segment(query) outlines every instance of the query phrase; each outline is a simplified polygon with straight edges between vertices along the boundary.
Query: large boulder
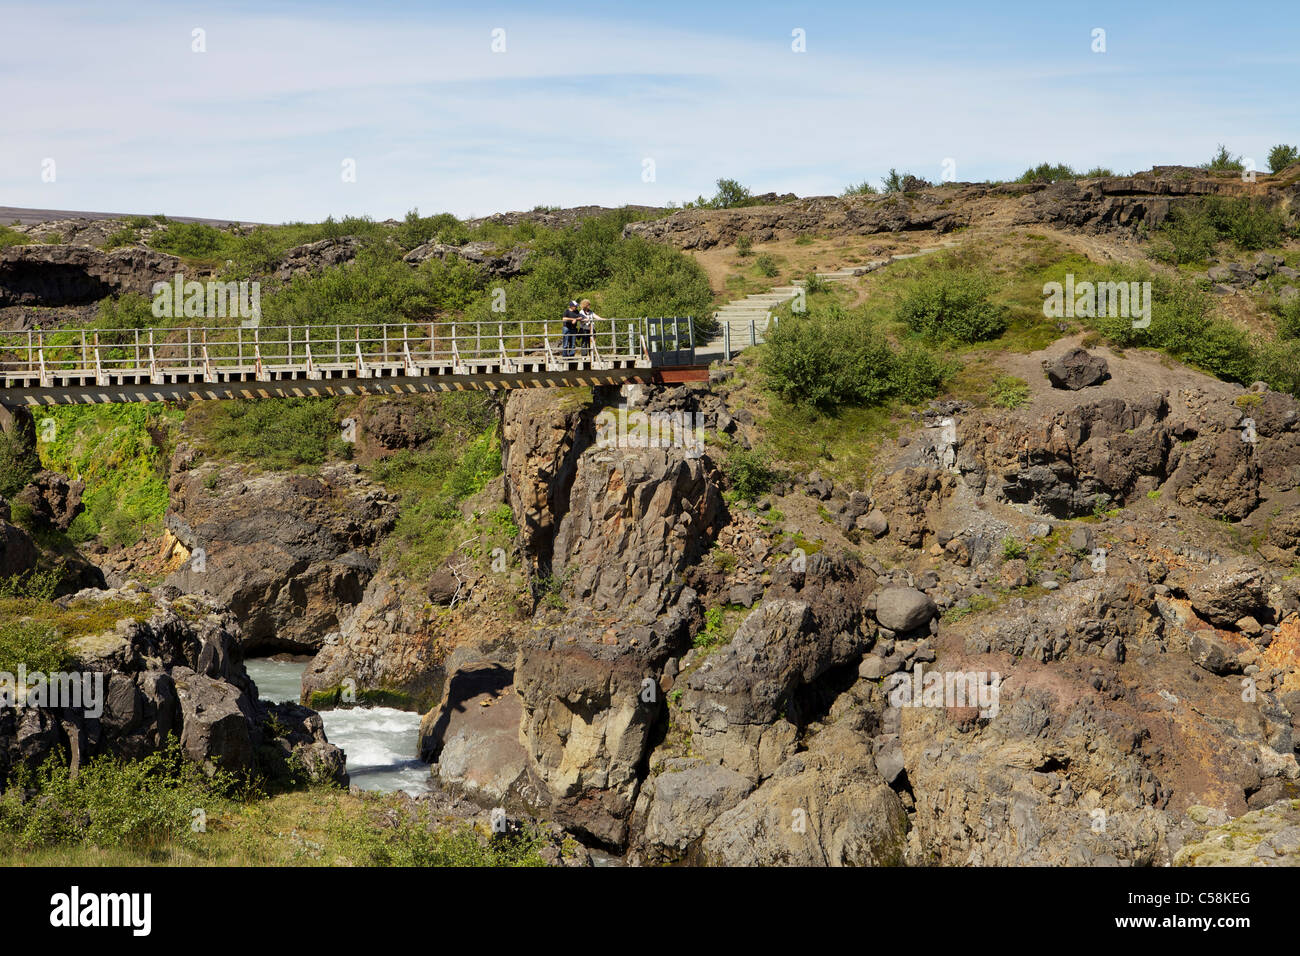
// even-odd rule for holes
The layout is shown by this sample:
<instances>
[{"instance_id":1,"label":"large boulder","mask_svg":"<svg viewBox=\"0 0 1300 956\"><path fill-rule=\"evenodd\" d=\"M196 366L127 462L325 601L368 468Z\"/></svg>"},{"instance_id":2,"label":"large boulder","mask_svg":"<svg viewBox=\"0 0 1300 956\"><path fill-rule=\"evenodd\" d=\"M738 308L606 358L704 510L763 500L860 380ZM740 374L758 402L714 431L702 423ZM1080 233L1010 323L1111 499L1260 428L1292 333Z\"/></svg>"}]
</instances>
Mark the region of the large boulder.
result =
<instances>
[{"instance_id":1,"label":"large boulder","mask_svg":"<svg viewBox=\"0 0 1300 956\"><path fill-rule=\"evenodd\" d=\"M800 699L835 669L855 663L872 644L865 608L872 581L869 573L847 561L816 554L808 557L806 570L796 572L787 563L775 574L763 601L745 618L728 644L712 652L700 666L686 675L681 705L691 731L694 753L757 780L770 774L794 751L803 716Z\"/></svg>"},{"instance_id":2,"label":"large boulder","mask_svg":"<svg viewBox=\"0 0 1300 956\"><path fill-rule=\"evenodd\" d=\"M1073 391L1099 384L1109 376L1109 368L1105 359L1084 349L1076 347L1068 350L1054 360L1045 362L1044 367L1053 387Z\"/></svg>"},{"instance_id":3,"label":"large boulder","mask_svg":"<svg viewBox=\"0 0 1300 956\"><path fill-rule=\"evenodd\" d=\"M768 780L738 805L718 816L707 828L701 846L702 859L710 865L739 866L871 866L900 865L904 860L908 819L898 795L885 784L877 772L869 743L857 732L835 726L818 734L809 750L789 757Z\"/></svg>"},{"instance_id":4,"label":"large boulder","mask_svg":"<svg viewBox=\"0 0 1300 956\"><path fill-rule=\"evenodd\" d=\"M668 863L686 859L709 826L724 812L736 806L754 789L754 782L733 770L693 758L672 758L664 763L658 772L649 777L642 788L642 799L647 805L641 841L644 860L649 863Z\"/></svg>"},{"instance_id":5,"label":"large boulder","mask_svg":"<svg viewBox=\"0 0 1300 956\"><path fill-rule=\"evenodd\" d=\"M596 609L642 609L652 614L674 603L682 590L682 571L706 550L724 515L719 478L705 458L690 458L681 448L663 449L606 449L589 451L580 458L568 500L568 508L559 525L552 562L552 576L565 582L565 593L572 599Z\"/></svg>"},{"instance_id":6,"label":"large boulder","mask_svg":"<svg viewBox=\"0 0 1300 956\"><path fill-rule=\"evenodd\" d=\"M568 507L569 493L575 478L578 458L595 439L595 431L591 416L585 407L565 402L557 402L549 389L515 389L508 392L503 415L502 446L506 496L520 529L519 544L530 573L541 578L550 577L557 528Z\"/></svg>"},{"instance_id":7,"label":"large boulder","mask_svg":"<svg viewBox=\"0 0 1300 956\"><path fill-rule=\"evenodd\" d=\"M312 779L347 784L343 754L326 739L318 714L292 705L270 705L257 701L257 688L244 671L237 623L227 609L193 594L176 597L170 588L146 592L130 586L119 589L87 590L57 600L59 607L87 620L114 614L117 622L104 630L72 637L72 672L103 688L98 707L87 697L83 706L47 707L28 704L0 709L0 781L18 764L37 765L61 747L76 768L89 758L106 753L135 760L166 745L170 737L178 737L186 756L206 769L246 773L259 769L273 779L289 778L301 767Z\"/></svg>"},{"instance_id":8,"label":"large boulder","mask_svg":"<svg viewBox=\"0 0 1300 956\"><path fill-rule=\"evenodd\" d=\"M1264 590L1264 577L1260 568L1245 557L1232 560L1222 565L1210 567L1194 575L1186 584L1186 591L1197 614L1212 624L1221 627L1232 627L1243 617L1255 614L1267 605Z\"/></svg>"},{"instance_id":9,"label":"large boulder","mask_svg":"<svg viewBox=\"0 0 1300 956\"><path fill-rule=\"evenodd\" d=\"M876 594L876 619L881 626L895 632L904 633L913 631L926 625L937 615L938 610L934 602L927 594L914 588L906 587L889 587Z\"/></svg>"},{"instance_id":10,"label":"large boulder","mask_svg":"<svg viewBox=\"0 0 1300 956\"><path fill-rule=\"evenodd\" d=\"M509 278L519 275L532 252L527 246L516 246L500 252L494 243L482 241L469 242L458 246L434 240L416 247L403 257L406 262L417 265L434 258L444 260L457 258L478 266L492 276L499 278Z\"/></svg>"},{"instance_id":11,"label":"large boulder","mask_svg":"<svg viewBox=\"0 0 1300 956\"><path fill-rule=\"evenodd\" d=\"M420 757L434 764L433 771L443 785L480 802L493 806L521 803L517 788L525 778L527 754L520 740L522 705L513 688L513 674L506 668L491 663L468 666L457 670L447 681L447 690L441 703L424 717L421 724Z\"/></svg>"},{"instance_id":12,"label":"large boulder","mask_svg":"<svg viewBox=\"0 0 1300 956\"><path fill-rule=\"evenodd\" d=\"M549 817L605 843L622 846L628 837L627 819L633 809L652 732L664 709L660 680L665 661L686 646L696 594L688 589L665 615L613 622L571 609L564 624L547 627L521 647L515 671L515 687L523 707L521 734L527 753L533 805Z\"/></svg>"},{"instance_id":13,"label":"large boulder","mask_svg":"<svg viewBox=\"0 0 1300 956\"><path fill-rule=\"evenodd\" d=\"M65 531L83 510L82 495L85 489L84 481L70 481L65 475L41 469L32 479L14 498L14 502L25 505L31 512L35 521L47 527Z\"/></svg>"}]
</instances>

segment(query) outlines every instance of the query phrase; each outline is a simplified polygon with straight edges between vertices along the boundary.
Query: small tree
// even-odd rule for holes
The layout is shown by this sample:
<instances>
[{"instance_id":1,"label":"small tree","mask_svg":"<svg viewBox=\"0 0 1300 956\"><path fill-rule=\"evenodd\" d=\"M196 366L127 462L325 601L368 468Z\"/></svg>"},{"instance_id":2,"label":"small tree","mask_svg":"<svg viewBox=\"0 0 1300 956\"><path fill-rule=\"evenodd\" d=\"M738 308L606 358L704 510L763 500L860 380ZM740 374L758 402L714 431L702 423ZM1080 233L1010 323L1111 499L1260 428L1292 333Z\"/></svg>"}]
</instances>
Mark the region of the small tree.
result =
<instances>
[{"instance_id":1,"label":"small tree","mask_svg":"<svg viewBox=\"0 0 1300 956\"><path fill-rule=\"evenodd\" d=\"M1224 143L1219 145L1217 151L1208 163L1202 164L1201 168L1208 171L1221 172L1240 172L1244 170L1244 164L1240 156L1233 156Z\"/></svg>"},{"instance_id":2,"label":"small tree","mask_svg":"<svg viewBox=\"0 0 1300 956\"><path fill-rule=\"evenodd\" d=\"M1273 147L1268 156L1270 171L1274 173L1280 172L1300 158L1300 151L1295 146L1280 144Z\"/></svg>"},{"instance_id":3,"label":"small tree","mask_svg":"<svg viewBox=\"0 0 1300 956\"><path fill-rule=\"evenodd\" d=\"M751 197L750 191L736 180L721 178L716 181L717 191L711 203L716 208L724 209L744 205Z\"/></svg>"}]
</instances>

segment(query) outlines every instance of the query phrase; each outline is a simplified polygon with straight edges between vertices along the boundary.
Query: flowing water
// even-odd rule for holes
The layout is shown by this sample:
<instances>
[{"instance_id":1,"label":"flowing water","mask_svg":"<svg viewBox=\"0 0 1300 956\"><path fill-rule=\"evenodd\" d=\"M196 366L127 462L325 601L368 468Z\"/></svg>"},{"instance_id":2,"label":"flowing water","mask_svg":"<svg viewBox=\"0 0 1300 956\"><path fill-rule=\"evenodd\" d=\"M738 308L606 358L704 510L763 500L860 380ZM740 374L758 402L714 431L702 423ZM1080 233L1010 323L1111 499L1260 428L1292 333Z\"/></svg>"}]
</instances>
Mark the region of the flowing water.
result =
<instances>
[{"instance_id":1,"label":"flowing water","mask_svg":"<svg viewBox=\"0 0 1300 956\"><path fill-rule=\"evenodd\" d=\"M351 783L362 789L380 791L403 790L415 796L429 788L429 765L416 758L420 715L387 707L356 707L321 711L325 732L330 742L344 750ZM261 698L275 702L298 701L301 688L301 677L308 662L252 658L245 662L249 676L256 682Z\"/></svg>"}]
</instances>

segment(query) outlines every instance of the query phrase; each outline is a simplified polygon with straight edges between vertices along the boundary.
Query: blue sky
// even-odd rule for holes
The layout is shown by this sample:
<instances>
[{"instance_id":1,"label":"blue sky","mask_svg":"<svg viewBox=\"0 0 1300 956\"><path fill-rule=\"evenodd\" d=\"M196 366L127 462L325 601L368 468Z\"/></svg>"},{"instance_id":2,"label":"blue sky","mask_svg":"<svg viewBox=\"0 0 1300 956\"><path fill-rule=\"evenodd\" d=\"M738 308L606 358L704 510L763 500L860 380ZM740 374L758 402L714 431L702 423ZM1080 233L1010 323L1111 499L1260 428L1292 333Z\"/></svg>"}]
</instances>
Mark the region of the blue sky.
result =
<instances>
[{"instance_id":1,"label":"blue sky","mask_svg":"<svg viewBox=\"0 0 1300 956\"><path fill-rule=\"evenodd\" d=\"M1161 163L1204 161L1221 141L1262 168L1271 145L1300 142L1300 23L1294 3L1096 3L836 3L451 3L447 2L71 3L0 3L0 101L5 104L0 146L0 205L208 216L274 222L351 214L398 218L408 209L469 215L546 205L664 203L710 194L718 176L735 177L754 190L828 195L897 167L938 181L950 159L960 180L1009 178L1042 161L1130 170ZM1093 52L1093 30L1105 30L1105 53ZM193 30L203 29L206 52L194 52ZM493 30L504 30L504 52L493 52ZM805 52L792 50L795 30L804 31ZM343 181L346 160L355 161L355 181Z\"/></svg>"}]
</instances>

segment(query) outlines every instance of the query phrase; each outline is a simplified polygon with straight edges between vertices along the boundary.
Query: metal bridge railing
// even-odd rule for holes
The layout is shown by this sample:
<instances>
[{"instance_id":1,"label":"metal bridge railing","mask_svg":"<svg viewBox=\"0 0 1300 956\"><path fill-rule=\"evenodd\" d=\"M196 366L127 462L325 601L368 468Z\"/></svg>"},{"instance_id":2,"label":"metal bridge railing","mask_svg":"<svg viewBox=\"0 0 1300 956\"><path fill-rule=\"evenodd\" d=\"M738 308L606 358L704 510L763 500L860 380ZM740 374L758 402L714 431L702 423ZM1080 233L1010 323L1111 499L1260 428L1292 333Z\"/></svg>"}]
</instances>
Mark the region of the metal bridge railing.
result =
<instances>
[{"instance_id":1,"label":"metal bridge railing","mask_svg":"<svg viewBox=\"0 0 1300 956\"><path fill-rule=\"evenodd\" d=\"M678 366L694 364L694 323L690 317L598 320L589 335L577 335L571 355L564 354L561 320L357 324L351 325L275 325L177 326L152 329L79 329L0 331L0 384L4 387L51 386L70 379L99 382L188 380L219 381L230 378L327 377L372 377L376 375L476 374L507 373L527 368L555 369Z\"/></svg>"}]
</instances>

